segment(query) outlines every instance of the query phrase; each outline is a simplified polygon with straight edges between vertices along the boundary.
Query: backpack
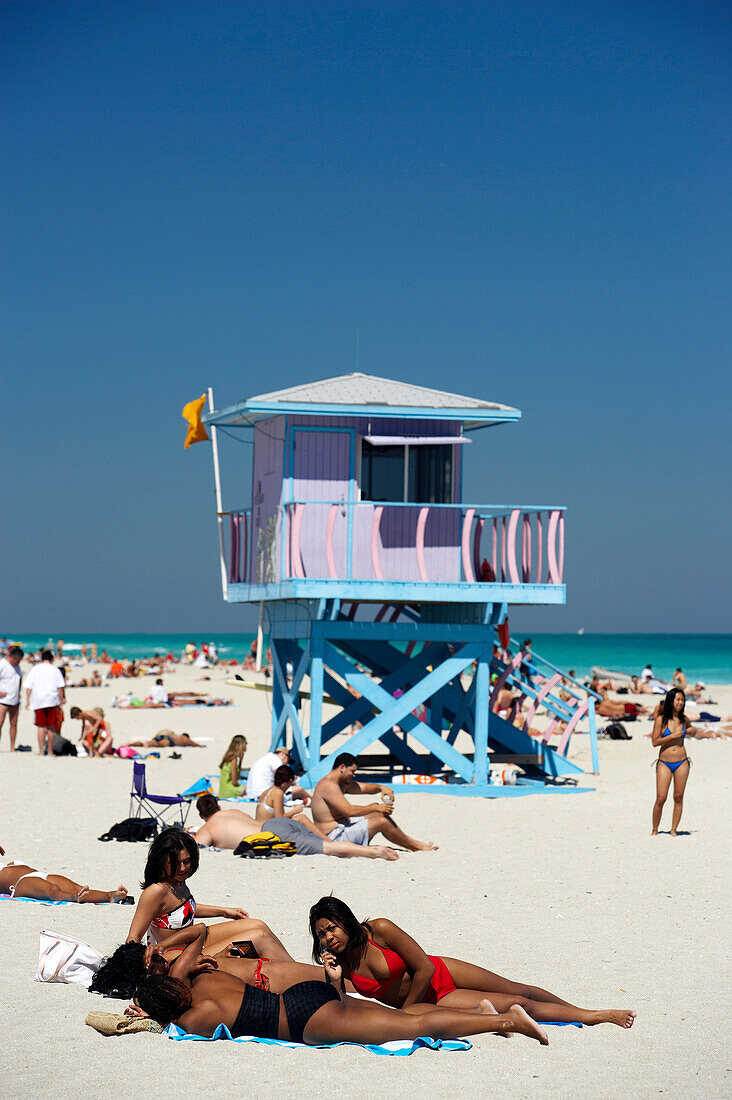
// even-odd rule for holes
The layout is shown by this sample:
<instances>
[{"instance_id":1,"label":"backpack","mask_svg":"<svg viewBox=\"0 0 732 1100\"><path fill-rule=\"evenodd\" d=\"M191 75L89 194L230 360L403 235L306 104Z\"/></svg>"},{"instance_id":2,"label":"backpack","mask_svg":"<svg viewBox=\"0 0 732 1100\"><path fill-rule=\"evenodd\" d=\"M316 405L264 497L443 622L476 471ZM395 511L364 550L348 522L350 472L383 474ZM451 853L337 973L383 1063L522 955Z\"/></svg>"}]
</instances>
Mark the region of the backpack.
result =
<instances>
[{"instance_id":1,"label":"backpack","mask_svg":"<svg viewBox=\"0 0 732 1100\"><path fill-rule=\"evenodd\" d=\"M54 735L52 751L54 756L77 756L77 750L75 745L67 739L57 733Z\"/></svg>"},{"instance_id":2,"label":"backpack","mask_svg":"<svg viewBox=\"0 0 732 1100\"><path fill-rule=\"evenodd\" d=\"M613 740L629 740L633 738L627 731L622 723L618 721L615 721L606 726L603 732Z\"/></svg>"},{"instance_id":3,"label":"backpack","mask_svg":"<svg viewBox=\"0 0 732 1100\"><path fill-rule=\"evenodd\" d=\"M114 824L108 831L98 838L100 841L107 842L111 840L133 842L146 842L153 839L157 835L158 829L158 824L155 818L128 818L121 822Z\"/></svg>"},{"instance_id":4,"label":"backpack","mask_svg":"<svg viewBox=\"0 0 732 1100\"><path fill-rule=\"evenodd\" d=\"M234 850L234 854L246 858L283 858L295 855L297 850L295 844L290 841L283 841L272 832L264 831L259 833L252 834L244 838Z\"/></svg>"}]
</instances>

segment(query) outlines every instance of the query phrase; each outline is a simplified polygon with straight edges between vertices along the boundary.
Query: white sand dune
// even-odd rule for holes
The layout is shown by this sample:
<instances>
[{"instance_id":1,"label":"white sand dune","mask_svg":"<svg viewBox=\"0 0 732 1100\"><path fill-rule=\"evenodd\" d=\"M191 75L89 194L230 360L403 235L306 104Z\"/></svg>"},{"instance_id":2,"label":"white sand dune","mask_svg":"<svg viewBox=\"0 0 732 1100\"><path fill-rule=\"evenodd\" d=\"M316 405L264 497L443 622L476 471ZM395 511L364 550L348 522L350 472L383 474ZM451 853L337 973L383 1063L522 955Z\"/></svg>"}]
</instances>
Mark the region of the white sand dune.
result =
<instances>
[{"instance_id":1,"label":"white sand dune","mask_svg":"<svg viewBox=\"0 0 732 1100\"><path fill-rule=\"evenodd\" d=\"M725 1067L729 1020L730 872L728 850L732 742L691 742L692 768L680 838L649 837L654 784L647 720L631 725L632 742L601 742L601 772L594 793L488 800L398 792L396 818L412 835L439 843L438 853L404 854L398 863L310 858L254 863L205 851L191 888L201 902L241 905L270 924L298 959L308 959L307 909L315 899L333 890L362 917L387 915L411 932L428 951L470 959L508 976L540 984L585 1007L633 1007L639 1013L634 1027L552 1028L546 1050L525 1038L477 1037L470 1053L418 1053L407 1059L380 1058L356 1048L293 1051L256 1045L177 1044L154 1034L105 1039L83 1023L90 1008L114 1010L122 1003L92 997L83 988L33 983L41 928L57 929L82 937L105 953L124 940L133 909L115 906L44 906L0 900L3 1039L0 1051L4 1095L53 1098L211 1096L399 1096L415 1098L446 1091L463 1096L728 1096ZM9 859L24 860L105 889L124 883L137 897L146 848L142 845L100 843L97 836L127 815L132 764L118 760L45 759L7 752L7 733L2 741L3 808L0 839ZM182 760L171 760L169 749L147 767L152 791L176 792L215 767L232 734L246 733L250 760L269 746L268 696L228 686L223 668L201 686L198 672L177 670L168 686L234 697L236 708L133 712L108 710L116 743L169 728L213 738L205 748L182 750ZM70 703L109 706L112 688L68 690ZM713 688L718 713L732 714L732 688ZM29 712L22 712L20 742L36 744ZM575 738L575 759L589 764L587 738ZM147 677L134 686L143 690L153 682ZM669 829L670 802L661 828Z\"/></svg>"}]
</instances>

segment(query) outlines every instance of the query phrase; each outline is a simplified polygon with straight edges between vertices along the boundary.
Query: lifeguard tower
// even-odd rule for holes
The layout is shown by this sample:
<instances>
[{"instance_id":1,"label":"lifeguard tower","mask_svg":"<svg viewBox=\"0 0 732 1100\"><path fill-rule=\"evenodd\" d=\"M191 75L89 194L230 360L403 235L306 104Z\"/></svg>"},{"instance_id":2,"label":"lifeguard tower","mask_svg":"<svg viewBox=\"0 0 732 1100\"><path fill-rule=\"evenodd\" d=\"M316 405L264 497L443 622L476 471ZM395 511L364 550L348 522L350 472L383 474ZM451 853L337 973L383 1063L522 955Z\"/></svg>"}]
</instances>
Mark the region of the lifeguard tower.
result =
<instances>
[{"instance_id":1,"label":"lifeguard tower","mask_svg":"<svg viewBox=\"0 0 732 1100\"><path fill-rule=\"evenodd\" d=\"M357 373L263 394L221 409L210 408L202 420L212 432L217 487L224 599L260 605L269 635L273 666L271 748L290 742L311 784L326 774L339 751L368 756L369 762L435 781L423 789L475 794L511 793L582 772L567 756L572 734L584 720L591 735L593 770L597 770L594 697L540 657L516 649L506 633L510 605L563 604L564 508L551 505L487 505L462 501L463 460L476 430L517 422L521 412L506 405ZM216 428L253 433L251 506L223 512L219 485ZM525 775L517 788L498 788L489 781L492 764L518 763ZM498 695L506 685L514 690L515 704L498 714ZM529 732L539 706L551 719L541 735ZM304 677L309 677L309 723L300 721ZM529 707L515 726L521 701Z\"/></svg>"}]
</instances>

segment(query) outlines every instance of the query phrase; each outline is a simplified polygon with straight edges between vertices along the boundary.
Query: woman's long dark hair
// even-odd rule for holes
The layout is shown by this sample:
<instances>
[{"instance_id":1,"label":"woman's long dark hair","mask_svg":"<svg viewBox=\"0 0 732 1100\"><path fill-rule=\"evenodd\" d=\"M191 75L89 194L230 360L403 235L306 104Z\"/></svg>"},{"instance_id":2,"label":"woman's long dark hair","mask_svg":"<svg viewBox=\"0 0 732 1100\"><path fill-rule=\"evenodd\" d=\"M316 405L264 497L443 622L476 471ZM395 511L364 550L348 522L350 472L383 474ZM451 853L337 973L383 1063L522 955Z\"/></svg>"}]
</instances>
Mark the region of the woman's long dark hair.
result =
<instances>
[{"instance_id":1,"label":"woman's long dark hair","mask_svg":"<svg viewBox=\"0 0 732 1100\"><path fill-rule=\"evenodd\" d=\"M106 959L94 977L89 988L91 992L113 997L126 998L132 997L138 985L147 975L144 962L145 948L143 944L136 942L129 942L119 946L111 956Z\"/></svg>"},{"instance_id":2,"label":"woman's long dark hair","mask_svg":"<svg viewBox=\"0 0 732 1100\"><path fill-rule=\"evenodd\" d=\"M175 1021L190 1008L192 999L190 988L185 981L166 975L154 975L146 978L136 989L135 998L138 1005L149 1016L163 1026Z\"/></svg>"},{"instance_id":3,"label":"woman's long dark hair","mask_svg":"<svg viewBox=\"0 0 732 1100\"><path fill-rule=\"evenodd\" d=\"M684 699L684 706L678 716L684 726L686 723L686 718L684 710L685 704L685 694L681 688L676 687L669 690L664 699L662 714L662 719L665 726L667 726L670 719L676 716L674 712L674 705L675 697L680 694Z\"/></svg>"},{"instance_id":4,"label":"woman's long dark hair","mask_svg":"<svg viewBox=\"0 0 732 1100\"><path fill-rule=\"evenodd\" d=\"M330 895L322 898L311 907L309 914L309 926L313 941L313 958L316 963L322 963L322 950L316 928L317 920L326 919L340 926L348 937L348 951L354 950L361 954L368 941L367 927L359 922L350 908L341 900Z\"/></svg>"},{"instance_id":5,"label":"woman's long dark hair","mask_svg":"<svg viewBox=\"0 0 732 1100\"><path fill-rule=\"evenodd\" d=\"M195 873L199 865L199 854L197 845L194 839L180 828L175 826L164 829L152 842L149 848L142 887L146 888L151 885L173 877L179 853L184 850L191 856L191 873Z\"/></svg>"}]
</instances>

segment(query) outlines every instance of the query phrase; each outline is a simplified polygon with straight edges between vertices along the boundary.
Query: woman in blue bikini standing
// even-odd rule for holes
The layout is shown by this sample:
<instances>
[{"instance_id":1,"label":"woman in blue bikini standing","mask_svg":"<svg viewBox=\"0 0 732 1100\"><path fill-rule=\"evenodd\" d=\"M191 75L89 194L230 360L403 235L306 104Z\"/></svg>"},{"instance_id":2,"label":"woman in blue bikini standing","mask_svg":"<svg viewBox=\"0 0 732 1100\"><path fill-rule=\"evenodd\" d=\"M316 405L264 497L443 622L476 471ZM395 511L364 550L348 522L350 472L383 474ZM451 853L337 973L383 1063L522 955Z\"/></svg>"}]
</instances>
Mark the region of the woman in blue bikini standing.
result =
<instances>
[{"instance_id":1,"label":"woman in blue bikini standing","mask_svg":"<svg viewBox=\"0 0 732 1100\"><path fill-rule=\"evenodd\" d=\"M666 694L662 709L655 720L652 732L652 744L661 750L656 765L656 782L657 792L652 817L652 835L657 835L663 809L672 780L674 788L673 795L674 804L670 836L676 836L683 809L683 796L690 769L690 762L685 749L684 740L687 735L695 735L695 731L685 716L685 694L680 688L673 688Z\"/></svg>"}]
</instances>

